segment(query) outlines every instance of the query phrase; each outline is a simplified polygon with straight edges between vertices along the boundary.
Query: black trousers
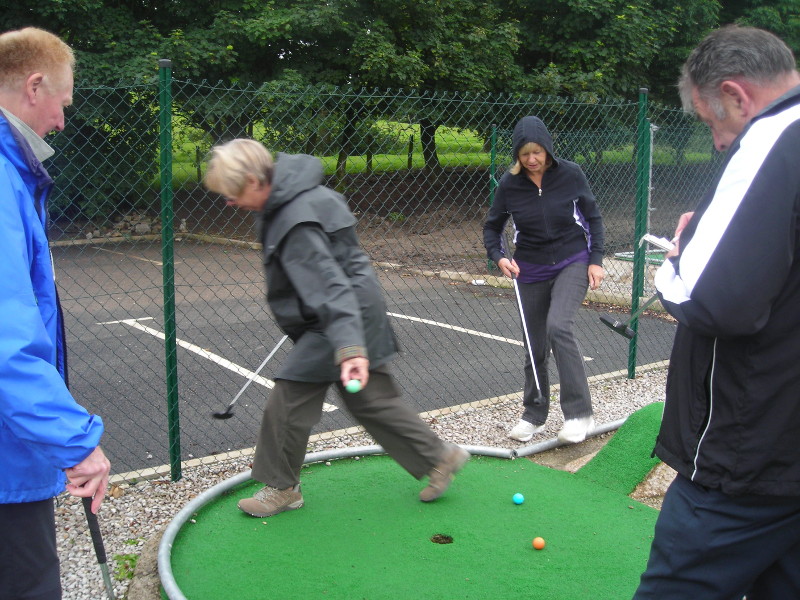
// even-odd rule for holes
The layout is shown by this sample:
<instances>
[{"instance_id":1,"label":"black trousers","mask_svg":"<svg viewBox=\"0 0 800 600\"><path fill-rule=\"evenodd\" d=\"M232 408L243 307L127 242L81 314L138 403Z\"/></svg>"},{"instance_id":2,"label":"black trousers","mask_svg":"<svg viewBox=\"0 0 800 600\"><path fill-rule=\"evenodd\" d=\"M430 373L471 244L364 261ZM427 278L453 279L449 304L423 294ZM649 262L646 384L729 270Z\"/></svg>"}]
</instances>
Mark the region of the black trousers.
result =
<instances>
[{"instance_id":1,"label":"black trousers","mask_svg":"<svg viewBox=\"0 0 800 600\"><path fill-rule=\"evenodd\" d=\"M60 600L62 596L56 541L54 507L53 498L43 501L0 505L0 600Z\"/></svg>"},{"instance_id":2,"label":"black trousers","mask_svg":"<svg viewBox=\"0 0 800 600\"><path fill-rule=\"evenodd\" d=\"M746 594L747 600L787 600L800 598L800 497L732 496L700 486L679 475L668 489L656 525L649 560L634 600L741 600Z\"/></svg>"}]
</instances>

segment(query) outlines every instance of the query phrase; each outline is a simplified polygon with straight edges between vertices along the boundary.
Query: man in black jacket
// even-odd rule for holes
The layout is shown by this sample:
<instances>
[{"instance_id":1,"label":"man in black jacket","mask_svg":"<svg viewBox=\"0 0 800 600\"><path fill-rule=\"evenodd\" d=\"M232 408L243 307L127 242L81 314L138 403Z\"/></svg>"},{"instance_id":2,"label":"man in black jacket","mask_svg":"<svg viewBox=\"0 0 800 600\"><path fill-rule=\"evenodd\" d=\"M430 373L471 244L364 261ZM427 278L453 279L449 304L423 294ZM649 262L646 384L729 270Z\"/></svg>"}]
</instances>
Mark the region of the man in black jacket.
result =
<instances>
[{"instance_id":1,"label":"man in black jacket","mask_svg":"<svg viewBox=\"0 0 800 600\"><path fill-rule=\"evenodd\" d=\"M260 519L303 506L299 477L312 427L319 421L326 391L334 383L348 409L390 456L418 480L428 474L428 485L419 494L424 503L439 498L471 455L455 444L444 443L403 401L387 366L398 351L379 283L368 256L360 248L355 229L356 221L341 195L322 184L323 170L319 159L305 155L278 154L276 163L263 145L253 140L237 139L215 147L205 177L206 187L225 196L231 206L259 212L267 283L267 300L279 326L295 344L280 370L265 410L251 475L266 485L252 497L239 501L239 509ZM353 380L361 381L361 391L344 393L344 385Z\"/></svg>"},{"instance_id":2,"label":"man in black jacket","mask_svg":"<svg viewBox=\"0 0 800 600\"><path fill-rule=\"evenodd\" d=\"M710 127L716 149L728 152L720 176L693 213L682 216L677 229L678 247L656 274L655 281L662 303L679 322L670 361L664 417L654 452L679 473L664 497L648 564L634 599L772 599L800 598L800 318L800 78L792 51L774 35L759 29L729 26L710 33L687 58L679 84L683 106Z\"/></svg>"}]
</instances>

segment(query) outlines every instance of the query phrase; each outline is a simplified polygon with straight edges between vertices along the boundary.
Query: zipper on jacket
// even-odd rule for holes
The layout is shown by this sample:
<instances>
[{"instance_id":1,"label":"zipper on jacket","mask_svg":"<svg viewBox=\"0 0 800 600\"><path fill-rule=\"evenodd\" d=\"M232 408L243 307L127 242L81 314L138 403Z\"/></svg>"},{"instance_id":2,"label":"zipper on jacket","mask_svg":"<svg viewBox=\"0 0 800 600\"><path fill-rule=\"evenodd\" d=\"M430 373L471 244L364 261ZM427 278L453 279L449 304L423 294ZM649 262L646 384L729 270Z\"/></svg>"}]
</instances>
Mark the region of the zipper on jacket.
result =
<instances>
[{"instance_id":1,"label":"zipper on jacket","mask_svg":"<svg viewBox=\"0 0 800 600\"><path fill-rule=\"evenodd\" d=\"M690 480L694 481L698 471L698 463L702 445L706 435L711 426L711 422L713 414L714 402L713 390L714 384L714 375L716 364L716 354L718 338L714 338L712 354L711 369L709 380L709 403L706 423L698 441L693 460L693 471Z\"/></svg>"}]
</instances>

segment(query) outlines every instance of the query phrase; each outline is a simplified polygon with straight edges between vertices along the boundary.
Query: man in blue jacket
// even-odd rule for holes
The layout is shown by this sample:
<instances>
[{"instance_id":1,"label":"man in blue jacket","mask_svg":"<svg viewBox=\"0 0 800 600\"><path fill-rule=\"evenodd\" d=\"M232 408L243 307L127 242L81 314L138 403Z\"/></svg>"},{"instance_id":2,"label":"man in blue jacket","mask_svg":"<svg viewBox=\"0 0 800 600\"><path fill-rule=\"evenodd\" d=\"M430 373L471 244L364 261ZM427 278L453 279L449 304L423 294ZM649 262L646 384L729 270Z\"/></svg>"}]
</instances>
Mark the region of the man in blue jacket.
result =
<instances>
[{"instance_id":1,"label":"man in blue jacket","mask_svg":"<svg viewBox=\"0 0 800 600\"><path fill-rule=\"evenodd\" d=\"M64 108L72 102L74 56L70 48L56 36L34 27L0 34L0 408L0 571L0 596L5 599L61 599L59 564L57 555L53 498L65 489L75 496L93 498L92 509L96 513L104 497L111 465L98 445L104 428L101 420L76 403L68 391L64 327L56 290L47 236L47 199L53 183L41 162L54 154L43 136L64 129Z\"/></svg>"},{"instance_id":2,"label":"man in blue jacket","mask_svg":"<svg viewBox=\"0 0 800 600\"><path fill-rule=\"evenodd\" d=\"M684 107L710 127L716 149L728 152L720 175L692 214L680 219L678 250L659 269L654 279L662 304L678 321L667 381L665 410L655 452L679 473L664 497L647 568L635 598L646 599L761 600L800 599L800 296L800 77L792 51L778 38L760 29L731 26L711 32L688 57L679 85Z\"/></svg>"}]
</instances>

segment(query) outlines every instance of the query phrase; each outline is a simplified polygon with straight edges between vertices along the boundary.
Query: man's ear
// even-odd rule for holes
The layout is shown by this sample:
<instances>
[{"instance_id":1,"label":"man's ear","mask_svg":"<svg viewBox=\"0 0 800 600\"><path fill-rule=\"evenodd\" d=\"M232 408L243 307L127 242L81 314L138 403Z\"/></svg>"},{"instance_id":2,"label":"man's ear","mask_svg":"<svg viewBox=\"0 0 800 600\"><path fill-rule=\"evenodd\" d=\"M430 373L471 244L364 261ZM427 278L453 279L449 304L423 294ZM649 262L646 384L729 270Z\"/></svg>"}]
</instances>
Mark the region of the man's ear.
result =
<instances>
[{"instance_id":1,"label":"man's ear","mask_svg":"<svg viewBox=\"0 0 800 600\"><path fill-rule=\"evenodd\" d=\"M41 91L42 85L43 87L44 74L38 72L30 75L25 82L25 93L28 100L31 104L35 104L37 96Z\"/></svg>"},{"instance_id":2,"label":"man's ear","mask_svg":"<svg viewBox=\"0 0 800 600\"><path fill-rule=\"evenodd\" d=\"M749 119L755 115L754 106L754 99L750 92L749 88L741 83L733 80L725 80L720 85L721 97L726 108L735 115L741 117Z\"/></svg>"}]
</instances>

